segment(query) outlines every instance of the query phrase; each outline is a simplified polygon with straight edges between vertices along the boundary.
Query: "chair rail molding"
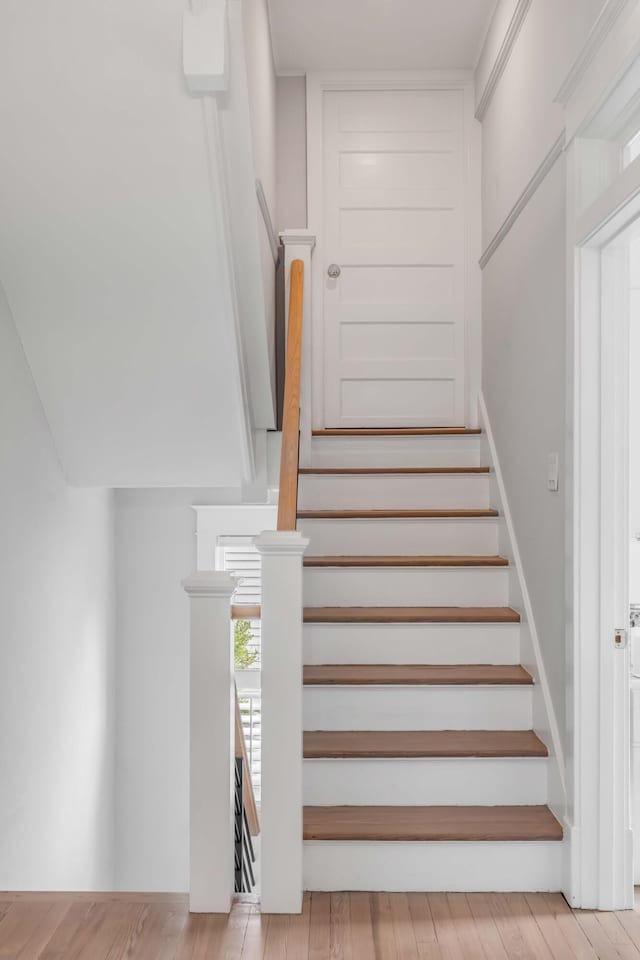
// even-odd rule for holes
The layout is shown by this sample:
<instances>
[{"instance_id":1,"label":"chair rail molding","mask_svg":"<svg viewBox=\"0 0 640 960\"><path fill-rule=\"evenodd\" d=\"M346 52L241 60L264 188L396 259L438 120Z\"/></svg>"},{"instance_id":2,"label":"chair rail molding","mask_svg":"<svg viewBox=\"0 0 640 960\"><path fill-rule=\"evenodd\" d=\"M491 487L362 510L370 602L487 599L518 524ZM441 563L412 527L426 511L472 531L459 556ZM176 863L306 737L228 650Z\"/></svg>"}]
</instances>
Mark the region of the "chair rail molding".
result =
<instances>
[{"instance_id":1,"label":"chair rail molding","mask_svg":"<svg viewBox=\"0 0 640 960\"><path fill-rule=\"evenodd\" d=\"M506 68L531 5L532 0L518 0L499 49L476 108L475 118L481 121L484 117L500 80Z\"/></svg>"},{"instance_id":2,"label":"chair rail molding","mask_svg":"<svg viewBox=\"0 0 640 960\"><path fill-rule=\"evenodd\" d=\"M536 170L481 256L479 262L481 269L485 267L508 234L562 153L565 147L565 131L563 130L554 143Z\"/></svg>"}]
</instances>

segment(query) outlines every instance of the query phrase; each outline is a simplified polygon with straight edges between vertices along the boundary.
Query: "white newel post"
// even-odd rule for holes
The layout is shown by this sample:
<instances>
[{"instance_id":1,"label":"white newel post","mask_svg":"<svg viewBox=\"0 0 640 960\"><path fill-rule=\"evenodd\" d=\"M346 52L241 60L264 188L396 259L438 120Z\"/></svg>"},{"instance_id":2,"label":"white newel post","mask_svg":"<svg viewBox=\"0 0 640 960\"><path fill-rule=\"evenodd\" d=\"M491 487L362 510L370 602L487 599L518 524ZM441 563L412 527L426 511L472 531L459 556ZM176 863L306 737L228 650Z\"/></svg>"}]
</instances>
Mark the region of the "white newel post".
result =
<instances>
[{"instance_id":1,"label":"white newel post","mask_svg":"<svg viewBox=\"0 0 640 960\"><path fill-rule=\"evenodd\" d=\"M285 251L285 315L288 319L290 284L290 268L292 260L299 259L304 263L303 328L301 370L300 427L300 441L299 462L302 467L311 466L312 394L311 360L312 351L312 254L316 241L315 235L306 229L284 230L279 235Z\"/></svg>"},{"instance_id":2,"label":"white newel post","mask_svg":"<svg viewBox=\"0 0 640 960\"><path fill-rule=\"evenodd\" d=\"M190 658L190 911L197 913L230 912L234 890L234 763L235 712L233 647L230 624L230 602L237 580L226 572L197 572L182 582L191 606Z\"/></svg>"},{"instance_id":3,"label":"white newel post","mask_svg":"<svg viewBox=\"0 0 640 960\"><path fill-rule=\"evenodd\" d=\"M296 531L263 532L254 542L262 558L262 777L261 810L261 910L266 913L300 913L302 908L303 806L302 781L302 556L309 541Z\"/></svg>"}]
</instances>

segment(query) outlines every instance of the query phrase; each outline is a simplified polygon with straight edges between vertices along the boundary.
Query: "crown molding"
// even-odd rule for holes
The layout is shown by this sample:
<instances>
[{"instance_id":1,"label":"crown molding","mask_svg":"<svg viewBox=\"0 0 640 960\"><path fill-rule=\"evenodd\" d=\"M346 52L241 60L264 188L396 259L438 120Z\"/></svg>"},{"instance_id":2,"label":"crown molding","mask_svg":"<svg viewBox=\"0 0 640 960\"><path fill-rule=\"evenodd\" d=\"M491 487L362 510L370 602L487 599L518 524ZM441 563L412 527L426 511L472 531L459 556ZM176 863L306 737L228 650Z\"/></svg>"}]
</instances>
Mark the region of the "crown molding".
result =
<instances>
[{"instance_id":1,"label":"crown molding","mask_svg":"<svg viewBox=\"0 0 640 960\"><path fill-rule=\"evenodd\" d=\"M565 131L563 130L523 190L500 227L484 251L479 261L480 267L484 268L510 231L563 151L565 146Z\"/></svg>"},{"instance_id":2,"label":"crown molding","mask_svg":"<svg viewBox=\"0 0 640 960\"><path fill-rule=\"evenodd\" d=\"M532 0L518 0L513 14L476 109L475 114L476 119L481 121L485 115L496 89L510 58L519 34L531 5Z\"/></svg>"},{"instance_id":3,"label":"crown molding","mask_svg":"<svg viewBox=\"0 0 640 960\"><path fill-rule=\"evenodd\" d=\"M595 58L614 25L624 10L629 4L631 0L606 0L604 5L590 31L580 53L572 65L553 102L566 105L579 85L588 68Z\"/></svg>"}]
</instances>

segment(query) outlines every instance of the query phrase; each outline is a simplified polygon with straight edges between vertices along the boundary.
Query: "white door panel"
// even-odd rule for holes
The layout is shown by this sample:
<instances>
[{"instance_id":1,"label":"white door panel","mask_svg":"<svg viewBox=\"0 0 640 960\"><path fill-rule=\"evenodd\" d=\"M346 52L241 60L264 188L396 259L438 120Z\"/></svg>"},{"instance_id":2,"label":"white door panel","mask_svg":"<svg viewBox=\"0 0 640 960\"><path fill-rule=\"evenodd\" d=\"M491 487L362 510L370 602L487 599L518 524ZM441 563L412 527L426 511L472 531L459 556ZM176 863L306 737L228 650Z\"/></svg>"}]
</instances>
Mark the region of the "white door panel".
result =
<instances>
[{"instance_id":1,"label":"white door panel","mask_svg":"<svg viewBox=\"0 0 640 960\"><path fill-rule=\"evenodd\" d=\"M463 93L458 90L326 91L324 95L324 253L324 372L325 426L360 426L449 425L464 423L464 314L465 242L463 156ZM325 268L333 262L341 266L340 278L329 279Z\"/></svg>"}]
</instances>

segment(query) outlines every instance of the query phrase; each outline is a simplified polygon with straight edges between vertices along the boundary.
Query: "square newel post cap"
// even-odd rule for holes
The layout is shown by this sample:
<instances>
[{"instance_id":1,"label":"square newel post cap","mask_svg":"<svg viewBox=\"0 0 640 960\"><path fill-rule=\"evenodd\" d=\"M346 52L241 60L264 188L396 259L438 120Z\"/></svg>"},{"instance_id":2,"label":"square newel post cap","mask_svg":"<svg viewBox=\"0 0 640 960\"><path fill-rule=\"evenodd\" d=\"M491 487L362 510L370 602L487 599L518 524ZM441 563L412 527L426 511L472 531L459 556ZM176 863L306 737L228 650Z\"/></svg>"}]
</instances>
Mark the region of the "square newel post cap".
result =
<instances>
[{"instance_id":1,"label":"square newel post cap","mask_svg":"<svg viewBox=\"0 0 640 960\"><path fill-rule=\"evenodd\" d=\"M308 538L303 537L298 531L264 531L253 541L256 548L261 555L277 555L302 556L310 542Z\"/></svg>"},{"instance_id":2,"label":"square newel post cap","mask_svg":"<svg viewBox=\"0 0 640 960\"><path fill-rule=\"evenodd\" d=\"M192 597L231 598L237 587L238 579L227 572L219 571L197 571L182 581L182 585L187 594Z\"/></svg>"},{"instance_id":3,"label":"square newel post cap","mask_svg":"<svg viewBox=\"0 0 640 960\"><path fill-rule=\"evenodd\" d=\"M290 245L309 246L312 250L316 243L316 237L313 232L304 228L297 229L288 229L280 232L279 235L281 242L285 247Z\"/></svg>"}]
</instances>

